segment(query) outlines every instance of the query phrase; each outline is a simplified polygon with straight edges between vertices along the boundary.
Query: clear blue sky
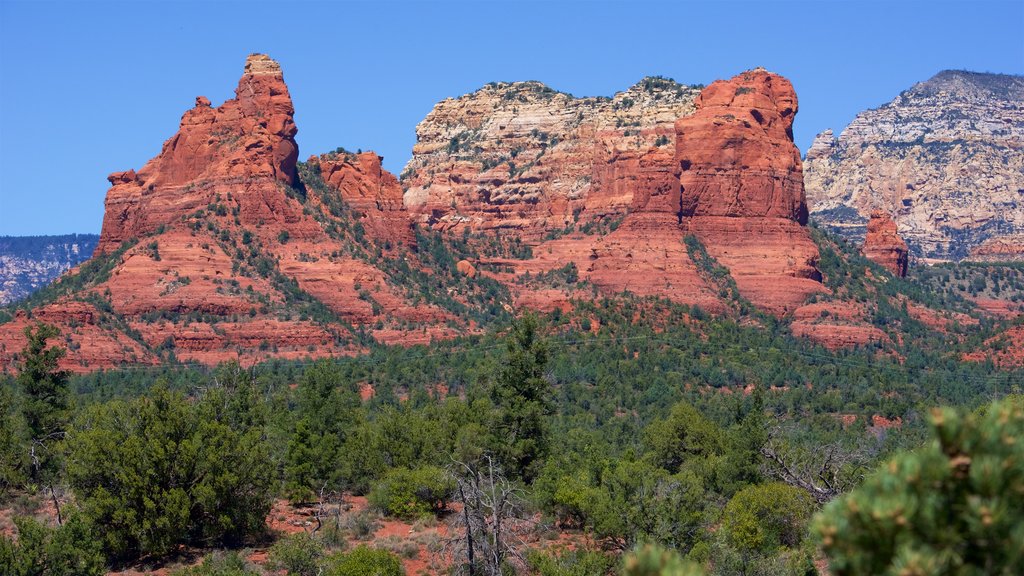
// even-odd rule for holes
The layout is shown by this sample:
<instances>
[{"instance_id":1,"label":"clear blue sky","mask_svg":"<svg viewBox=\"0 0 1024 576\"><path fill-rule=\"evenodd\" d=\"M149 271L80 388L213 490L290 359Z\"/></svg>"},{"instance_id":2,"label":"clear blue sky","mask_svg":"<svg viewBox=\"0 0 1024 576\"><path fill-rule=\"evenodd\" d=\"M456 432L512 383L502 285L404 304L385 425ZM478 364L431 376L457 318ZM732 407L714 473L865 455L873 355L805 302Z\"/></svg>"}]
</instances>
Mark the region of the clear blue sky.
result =
<instances>
[{"instance_id":1,"label":"clear blue sky","mask_svg":"<svg viewBox=\"0 0 1024 576\"><path fill-rule=\"evenodd\" d=\"M415 140L414 128L438 100L467 93L490 81L535 79L577 95L612 95L647 75L665 75L685 83L708 83L760 65L791 78L801 101L794 134L804 151L819 130L844 127L858 111L883 104L909 86L947 68L1024 74L1024 1L908 2L614 2L335 3L321 2L62 2L0 0L0 235L99 232L108 173L142 166L176 130L181 114L202 94L217 104L231 97L248 52L266 52L281 63L295 104L301 159L340 146L377 150L390 170L400 173Z\"/></svg>"}]
</instances>

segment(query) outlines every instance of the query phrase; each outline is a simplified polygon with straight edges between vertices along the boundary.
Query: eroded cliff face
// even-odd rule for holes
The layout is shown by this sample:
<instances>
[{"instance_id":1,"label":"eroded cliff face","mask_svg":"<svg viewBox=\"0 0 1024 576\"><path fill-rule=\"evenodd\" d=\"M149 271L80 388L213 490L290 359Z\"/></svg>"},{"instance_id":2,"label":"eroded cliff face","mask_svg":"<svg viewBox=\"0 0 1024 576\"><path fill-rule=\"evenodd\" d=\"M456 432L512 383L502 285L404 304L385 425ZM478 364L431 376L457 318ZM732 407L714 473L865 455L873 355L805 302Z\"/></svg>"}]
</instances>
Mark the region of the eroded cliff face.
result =
<instances>
[{"instance_id":1,"label":"eroded cliff face","mask_svg":"<svg viewBox=\"0 0 1024 576\"><path fill-rule=\"evenodd\" d=\"M265 55L249 56L234 98L214 109L203 96L182 118L180 130L143 169L112 174L102 232L94 260L79 268L80 276L65 287L58 280L56 300L32 310L19 311L14 320L0 326L0 364L9 367L24 344L23 328L40 319L60 326L69 351L66 368L87 371L127 363L155 363L168 358L209 363L225 361L354 353L373 341L400 343L428 342L435 337L449 337L467 321L409 294L409 288L394 281L395 272L380 264L378 255L385 250L407 250L411 235L396 177L381 169L379 157L372 153L342 159L328 154L303 167L306 180L299 179L292 103L279 65Z\"/></svg>"},{"instance_id":2,"label":"eroded cliff face","mask_svg":"<svg viewBox=\"0 0 1024 576\"><path fill-rule=\"evenodd\" d=\"M673 145L619 150L597 165L595 183L580 214L590 211L589 202L596 198L599 213L607 213L611 196L623 207L612 227L595 231L586 224L574 227L570 221L565 236L540 242L533 248L533 257L526 262L483 262L485 272L489 264L512 265L535 276L573 261L583 278L608 295L626 290L644 296L657 296L719 312L735 306L734 297L685 238L692 233L709 253L730 271L741 295L762 309L780 316L795 309L811 294L823 290L816 266L818 252L806 229L807 212L803 189L799 153L793 143L791 129L798 103L789 81L763 70L753 70L705 88L695 102L693 112L682 116L673 126ZM559 297L550 291L520 290L520 300L532 306L552 305Z\"/></svg>"},{"instance_id":3,"label":"eroded cliff face","mask_svg":"<svg viewBox=\"0 0 1024 576\"><path fill-rule=\"evenodd\" d=\"M697 112L676 122L676 161L680 174L680 218L685 228L703 241L709 253L730 270L742 294L759 306L779 315L793 310L811 294L822 290L817 264L819 253L806 228L807 212L799 151L793 142L792 125L798 109L797 97L789 80L759 68L709 85L696 101Z\"/></svg>"},{"instance_id":4,"label":"eroded cliff face","mask_svg":"<svg viewBox=\"0 0 1024 576\"><path fill-rule=\"evenodd\" d=\"M352 214L371 238L390 244L410 244L414 241L412 223L404 205L402 188L395 176L381 167L382 158L373 152L351 153L342 151L310 157L306 164L319 172L325 184L339 194L341 202L356 213Z\"/></svg>"},{"instance_id":5,"label":"eroded cliff face","mask_svg":"<svg viewBox=\"0 0 1024 576\"><path fill-rule=\"evenodd\" d=\"M418 222L438 230L475 231L511 230L527 241L538 241L550 232L607 217L621 217L634 203L634 194L641 188L621 180L621 162L638 161L636 154L653 146L671 153L674 139L673 122L694 110L693 102L700 90L660 78L648 78L611 98L578 98L555 91L538 82L492 83L473 93L439 103L417 127L417 143L402 176L406 205Z\"/></svg>"},{"instance_id":6,"label":"eroded cliff face","mask_svg":"<svg viewBox=\"0 0 1024 576\"><path fill-rule=\"evenodd\" d=\"M113 174L98 254L73 281L57 287L58 298L0 325L0 363L9 366L24 342L22 328L39 319L61 325L70 351L66 367L83 370L176 359L203 362L357 353L371 343L422 343L480 329L480 323L517 307L548 309L570 306L570 299L631 294L666 298L717 313L746 312L743 300L780 317L792 312L813 293L823 291L816 265L818 252L808 233L800 158L791 138L797 98L787 80L759 68L697 91L662 79L648 79L611 99L576 99L532 83L493 85L463 99L443 101L419 127L419 141L402 187L373 153L350 154L341 150L297 163L291 102L279 66L264 55L250 56L235 98L214 109L202 98L183 118L180 130L141 171Z\"/></svg>"},{"instance_id":7,"label":"eroded cliff face","mask_svg":"<svg viewBox=\"0 0 1024 576\"><path fill-rule=\"evenodd\" d=\"M871 210L878 208L892 214L913 255L926 260L1021 258L1024 248L1016 248L1024 229L1024 77L946 70L904 92L887 105L860 113L836 139L830 130L820 134L807 153L804 172L808 198L815 219L850 236L861 238Z\"/></svg>"},{"instance_id":8,"label":"eroded cliff face","mask_svg":"<svg viewBox=\"0 0 1024 576\"><path fill-rule=\"evenodd\" d=\"M909 258L908 246L898 233L897 226L889 214L883 211L875 210L871 214L867 227L867 232L862 251L865 256L884 267L895 275L901 277L906 277Z\"/></svg>"},{"instance_id":9,"label":"eroded cliff face","mask_svg":"<svg viewBox=\"0 0 1024 576\"><path fill-rule=\"evenodd\" d=\"M110 252L127 239L142 237L174 222L184 215L217 203L225 203L241 226L268 227L287 225L304 236L314 234L314 227L294 226L302 220L301 214L282 191L282 186L295 185L298 148L294 138L297 131L293 118L294 110L279 64L266 56L254 54L248 58L234 98L213 109L206 97L197 96L195 107L183 115L178 133L165 142L160 154L138 171L130 170L111 174L108 178L112 185L106 197L104 218L98 252Z\"/></svg>"}]
</instances>

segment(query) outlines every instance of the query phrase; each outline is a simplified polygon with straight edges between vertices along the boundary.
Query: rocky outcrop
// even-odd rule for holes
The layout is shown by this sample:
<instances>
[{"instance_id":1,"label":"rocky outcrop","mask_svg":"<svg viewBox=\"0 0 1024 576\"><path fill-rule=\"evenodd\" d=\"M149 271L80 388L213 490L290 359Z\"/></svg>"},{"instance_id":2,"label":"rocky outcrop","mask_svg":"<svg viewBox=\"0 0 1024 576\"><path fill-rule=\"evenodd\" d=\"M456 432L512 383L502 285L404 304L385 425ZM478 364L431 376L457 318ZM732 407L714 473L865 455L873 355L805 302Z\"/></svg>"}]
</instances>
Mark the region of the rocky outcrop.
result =
<instances>
[{"instance_id":1,"label":"rocky outcrop","mask_svg":"<svg viewBox=\"0 0 1024 576\"><path fill-rule=\"evenodd\" d=\"M618 180L617 170L625 163L638 161L636 154L653 146L671 152L675 119L693 112L693 101L700 90L660 78L648 78L611 98L578 98L553 90L538 82L492 83L471 94L439 103L417 127L417 142L403 174L406 206L419 222L439 230L474 231L513 230L526 241L538 241L551 232L607 217L621 217L634 203L633 193L642 188Z\"/></svg>"},{"instance_id":2,"label":"rocky outcrop","mask_svg":"<svg viewBox=\"0 0 1024 576\"><path fill-rule=\"evenodd\" d=\"M71 234L58 236L0 237L0 306L22 299L47 284L59 275L89 258L98 243L98 236L94 234Z\"/></svg>"},{"instance_id":3,"label":"rocky outcrop","mask_svg":"<svg viewBox=\"0 0 1024 576\"><path fill-rule=\"evenodd\" d=\"M963 360L978 362L992 361L996 366L1006 369L1015 369L1024 368L1024 325L1018 324L1008 327L987 340L975 350L963 356Z\"/></svg>"},{"instance_id":4,"label":"rocky outcrop","mask_svg":"<svg viewBox=\"0 0 1024 576\"><path fill-rule=\"evenodd\" d=\"M254 54L248 58L234 97L215 109L202 95L196 98L195 107L183 115L178 133L165 142L160 154L138 171L130 170L111 174L108 179L112 185L106 196L104 218L98 252L113 251L126 239L143 237L179 220L181 216L211 207L223 206L237 217L239 225L255 227L286 225L295 232L312 232L312 227L294 226L301 221L301 209L288 202L282 188L296 184L296 164L298 149L294 139L297 130L293 118L294 110L279 64L264 55Z\"/></svg>"},{"instance_id":5,"label":"rocky outcrop","mask_svg":"<svg viewBox=\"0 0 1024 576\"><path fill-rule=\"evenodd\" d=\"M403 202L403 190L396 177L381 167L382 158L373 152L362 152L357 154L341 151L310 158L307 162L310 166L315 166L325 184L340 194L341 202L355 212L354 216L369 236L379 240L407 244L413 243L412 225Z\"/></svg>"},{"instance_id":6,"label":"rocky outcrop","mask_svg":"<svg viewBox=\"0 0 1024 576\"><path fill-rule=\"evenodd\" d=\"M1024 234L1017 234L989 238L971 250L968 260L982 262L993 262L1024 261Z\"/></svg>"},{"instance_id":7,"label":"rocky outcrop","mask_svg":"<svg viewBox=\"0 0 1024 576\"><path fill-rule=\"evenodd\" d=\"M820 302L803 305L795 310L790 328L795 336L812 340L831 350L878 344L893 344L887 334L867 321L868 314L863 305L855 302L840 302Z\"/></svg>"},{"instance_id":8,"label":"rocky outcrop","mask_svg":"<svg viewBox=\"0 0 1024 576\"><path fill-rule=\"evenodd\" d=\"M69 347L68 368L89 369L176 359L208 363L357 353L373 342L419 344L479 330L478 322L517 305L545 310L571 307L571 299L629 293L665 298L718 314L747 309L743 299L783 317L823 287L816 266L818 252L808 233L800 160L791 136L797 100L789 81L760 69L715 83L700 92L663 79L648 79L611 99L570 97L534 83L496 84L463 98L442 102L418 128L419 141L404 180L405 194L374 153L349 154L341 150L297 163L292 105L279 66L266 56L250 56L234 98L214 109L204 97L183 117L180 130L143 169L112 174L100 244L87 273L55 288L56 298L0 326L0 364L9 367L16 358L21 329L40 318L62 326ZM410 220L432 229L413 232ZM103 346L85 346L84 337Z\"/></svg>"},{"instance_id":9,"label":"rocky outcrop","mask_svg":"<svg viewBox=\"0 0 1024 576\"><path fill-rule=\"evenodd\" d=\"M815 219L860 241L865 231L864 226L873 208L891 213L912 253L923 260L958 260L978 255L986 260L1000 254L1019 259L1021 249L990 249L993 243L1018 242L1024 228L1024 77L946 70L898 95L892 102L858 115L836 139L830 130L820 134L807 153L804 172L808 198Z\"/></svg>"},{"instance_id":10,"label":"rocky outcrop","mask_svg":"<svg viewBox=\"0 0 1024 576\"><path fill-rule=\"evenodd\" d=\"M806 229L807 215L799 152L793 142L792 123L798 108L796 94L788 80L759 68L706 87L696 101L697 112L677 121L675 161L679 172L678 222L690 233L695 234L718 261L729 269L743 295L761 307L779 315L793 310L811 294L822 290L817 264L818 250Z\"/></svg>"},{"instance_id":11,"label":"rocky outcrop","mask_svg":"<svg viewBox=\"0 0 1024 576\"><path fill-rule=\"evenodd\" d=\"M791 124L797 109L796 96L788 80L762 70L754 70L705 88L696 100L694 113L683 116L674 126L674 152L655 145L644 149L618 151L596 166L588 199L599 199L599 213L614 205L629 206L607 231L587 234L583 225L569 235L540 243L533 251L533 259L515 266L534 275L573 262L582 277L610 295L625 290L644 296L657 296L719 312L732 305L706 262L696 262L684 240L689 233L697 237L708 253L729 270L742 296L772 314L783 315L799 306L811 294L823 290L816 266L818 252L806 229L807 213L802 184L800 155L792 141ZM536 306L537 294L529 294L526 300Z\"/></svg>"},{"instance_id":12,"label":"rocky outcrop","mask_svg":"<svg viewBox=\"0 0 1024 576\"><path fill-rule=\"evenodd\" d=\"M391 267L380 259L385 252L408 251L413 238L396 178L382 169L377 154L315 157L302 182L298 173L292 103L278 64L264 55L249 56L234 98L215 108L202 96L182 119L180 130L143 169L112 174L101 236L94 260L74 281L57 285L53 300L0 325L0 367L11 368L23 343L22 329L40 319L60 326L69 351L64 366L75 371L108 368L123 363L152 363L171 358L208 363L234 359L250 362L271 357L291 358L355 353L370 341L428 343L433 338L450 337L468 322L428 303L413 288L394 281L397 273L417 279L424 274L415 260ZM91 309L88 321L61 310Z\"/></svg>"},{"instance_id":13,"label":"rocky outcrop","mask_svg":"<svg viewBox=\"0 0 1024 576\"><path fill-rule=\"evenodd\" d=\"M897 276L906 277L909 255L907 245L899 235L896 224L888 213L877 210L872 212L867 227L866 239L862 250L864 255L871 260L879 264Z\"/></svg>"}]
</instances>

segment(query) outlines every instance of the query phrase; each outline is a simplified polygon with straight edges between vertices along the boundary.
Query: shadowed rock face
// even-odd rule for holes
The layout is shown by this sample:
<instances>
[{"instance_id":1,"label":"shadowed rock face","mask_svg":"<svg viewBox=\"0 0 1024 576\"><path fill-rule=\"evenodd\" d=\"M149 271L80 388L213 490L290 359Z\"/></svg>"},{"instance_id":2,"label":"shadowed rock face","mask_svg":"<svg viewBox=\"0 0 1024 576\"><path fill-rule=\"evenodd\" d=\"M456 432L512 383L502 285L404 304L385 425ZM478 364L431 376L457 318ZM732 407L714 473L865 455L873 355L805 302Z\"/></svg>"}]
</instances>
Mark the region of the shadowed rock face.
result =
<instances>
[{"instance_id":1,"label":"shadowed rock face","mask_svg":"<svg viewBox=\"0 0 1024 576\"><path fill-rule=\"evenodd\" d=\"M106 209L97 253L114 250L125 240L146 235L190 212L207 207L210 203L224 203L238 212L241 225L296 224L300 219L280 187L295 184L298 149L294 137L297 131L293 118L294 108L279 65L267 56L254 54L248 57L234 97L215 109L205 97L197 97L195 107L183 115L178 133L166 141L160 153L137 172L133 170L111 174L108 179L112 185L105 200Z\"/></svg>"},{"instance_id":2,"label":"shadowed rock face","mask_svg":"<svg viewBox=\"0 0 1024 576\"><path fill-rule=\"evenodd\" d=\"M863 225L872 210L881 209L891 214L914 257L925 260L1012 259L1024 258L1024 137L1024 77L945 70L927 81L914 85L883 106L860 113L836 138L830 129L819 135L807 153L804 173L811 210L817 221L860 242L863 238Z\"/></svg>"},{"instance_id":3,"label":"shadowed rock face","mask_svg":"<svg viewBox=\"0 0 1024 576\"><path fill-rule=\"evenodd\" d=\"M898 234L897 226L888 213L877 210L872 212L868 225L866 238L863 248L863 252L866 257L881 265L898 277L905 277L907 272L909 251L906 244Z\"/></svg>"}]
</instances>

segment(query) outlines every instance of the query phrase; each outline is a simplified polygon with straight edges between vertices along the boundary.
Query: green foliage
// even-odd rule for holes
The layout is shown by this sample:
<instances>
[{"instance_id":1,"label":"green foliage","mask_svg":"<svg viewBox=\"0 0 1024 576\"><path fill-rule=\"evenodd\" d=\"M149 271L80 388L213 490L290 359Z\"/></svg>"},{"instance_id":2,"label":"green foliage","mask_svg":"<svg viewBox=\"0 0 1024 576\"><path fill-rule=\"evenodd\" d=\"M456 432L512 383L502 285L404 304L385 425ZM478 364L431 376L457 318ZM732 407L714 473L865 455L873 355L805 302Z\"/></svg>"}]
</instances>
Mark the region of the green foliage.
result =
<instances>
[{"instance_id":1,"label":"green foliage","mask_svg":"<svg viewBox=\"0 0 1024 576\"><path fill-rule=\"evenodd\" d=\"M682 472L674 475L640 461L616 461L608 464L602 474L597 489L588 491L583 509L588 524L598 538L609 538L627 548L641 541L653 541L687 551L695 542L704 521L704 506L707 498L700 480L691 472Z\"/></svg>"},{"instance_id":2,"label":"green foliage","mask_svg":"<svg viewBox=\"0 0 1024 576\"><path fill-rule=\"evenodd\" d=\"M19 415L15 409L12 388L0 382L0 498L8 490L13 487L22 485L25 479L25 472L27 468L26 459L29 452L24 449L20 436Z\"/></svg>"},{"instance_id":3,"label":"green foliage","mask_svg":"<svg viewBox=\"0 0 1024 576\"><path fill-rule=\"evenodd\" d=\"M375 485L369 496L370 503L377 508L391 515L403 518L414 518L428 514L440 512L446 508L448 499L454 490L454 483L445 470L435 466L426 466L412 470L405 468L393 468Z\"/></svg>"},{"instance_id":4,"label":"green foliage","mask_svg":"<svg viewBox=\"0 0 1024 576\"><path fill-rule=\"evenodd\" d=\"M67 351L59 346L46 347L48 340L59 336L59 330L51 325L37 324L34 329L31 325L25 328L24 333L28 341L23 352L23 360L16 382L22 394L21 409L31 446L33 479L42 480L52 474L56 463L52 445L62 437L67 423L70 405L68 390L68 374L58 368L58 363Z\"/></svg>"},{"instance_id":5,"label":"green foliage","mask_svg":"<svg viewBox=\"0 0 1024 576\"><path fill-rule=\"evenodd\" d=\"M311 501L322 489L337 490L343 487L343 469L338 464L344 460L342 454L344 445L351 429L356 428L362 419L360 397L353 382L345 380L337 364L329 360L320 360L306 371L297 391L297 405L295 430L288 445L285 463L286 492L293 501Z\"/></svg>"},{"instance_id":6,"label":"green foliage","mask_svg":"<svg viewBox=\"0 0 1024 576\"><path fill-rule=\"evenodd\" d=\"M324 572L324 576L404 576L405 573L399 558L386 550L374 549L364 546L359 546L349 552L334 555L329 559L327 567Z\"/></svg>"},{"instance_id":7,"label":"green foliage","mask_svg":"<svg viewBox=\"0 0 1024 576\"><path fill-rule=\"evenodd\" d=\"M1024 442L1024 408L1019 401L1005 401L975 414L960 414L949 408L932 411L933 438L925 447L898 456L882 466L855 491L829 504L815 521L814 532L819 535L833 572L838 575L921 575L1020 574L1024 569Z\"/></svg>"},{"instance_id":8,"label":"green foliage","mask_svg":"<svg viewBox=\"0 0 1024 576\"><path fill-rule=\"evenodd\" d=\"M235 428L226 416L209 406L205 397L194 404L160 386L149 397L127 402L116 401L86 409L69 432L67 442L67 479L90 522L104 528L99 540L110 558L129 559L145 554L162 555L171 552L180 543L239 543L245 536L261 532L270 503L271 476L262 429Z\"/></svg>"},{"instance_id":9,"label":"green foliage","mask_svg":"<svg viewBox=\"0 0 1024 576\"><path fill-rule=\"evenodd\" d=\"M722 520L723 534L731 545L742 552L758 552L771 553L783 547L794 548L800 545L814 510L814 500L804 491L782 483L770 483L750 486L736 493L725 508Z\"/></svg>"},{"instance_id":10,"label":"green foliage","mask_svg":"<svg viewBox=\"0 0 1024 576\"><path fill-rule=\"evenodd\" d=\"M721 429L705 417L691 405L686 403L677 403L668 418L654 421L643 434L648 456L655 465L670 472L677 472L684 469L693 470L699 477L706 478L712 477L724 451L723 441L724 435Z\"/></svg>"},{"instance_id":11,"label":"green foliage","mask_svg":"<svg viewBox=\"0 0 1024 576\"><path fill-rule=\"evenodd\" d=\"M172 576L262 576L261 572L252 567L236 552L216 552L205 557L201 565L182 569L172 572Z\"/></svg>"},{"instance_id":12,"label":"green foliage","mask_svg":"<svg viewBox=\"0 0 1024 576\"><path fill-rule=\"evenodd\" d=\"M531 573L540 576L597 576L611 574L616 566L616 562L613 556L599 551L583 549L576 549L557 552L544 552L536 550L530 552L527 556L527 563Z\"/></svg>"},{"instance_id":13,"label":"green foliage","mask_svg":"<svg viewBox=\"0 0 1024 576\"><path fill-rule=\"evenodd\" d=\"M6 536L0 536L0 574L7 576L85 576L100 575L106 573L104 561L94 529L78 514L71 514L63 525L56 528L50 528L29 517L16 518L17 540L13 540Z\"/></svg>"},{"instance_id":14,"label":"green foliage","mask_svg":"<svg viewBox=\"0 0 1024 576\"><path fill-rule=\"evenodd\" d=\"M285 571L288 575L301 576L316 576L321 573L323 567L324 553L324 548L322 543L309 534L304 532L286 536L278 540L269 550L269 558L268 567L277 571Z\"/></svg>"},{"instance_id":15,"label":"green foliage","mask_svg":"<svg viewBox=\"0 0 1024 576\"><path fill-rule=\"evenodd\" d=\"M635 549L624 557L622 572L623 576L701 576L705 573L700 566L681 557L676 551L656 545L648 544Z\"/></svg>"},{"instance_id":16,"label":"green foliage","mask_svg":"<svg viewBox=\"0 0 1024 576\"><path fill-rule=\"evenodd\" d=\"M545 378L545 371L548 361L548 347L541 333L538 318L532 314L527 314L513 322L507 341L507 354L497 380L491 391L492 400L496 409L493 427L496 452L501 460L504 470L514 477L530 480L535 477L549 448L549 439L547 418L552 412L551 385Z\"/></svg>"}]
</instances>

